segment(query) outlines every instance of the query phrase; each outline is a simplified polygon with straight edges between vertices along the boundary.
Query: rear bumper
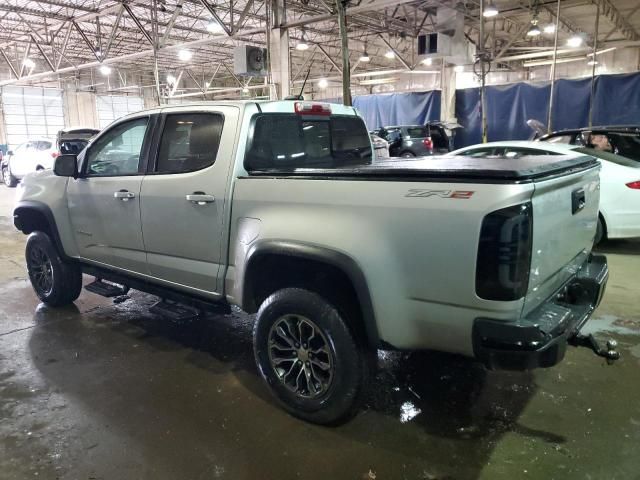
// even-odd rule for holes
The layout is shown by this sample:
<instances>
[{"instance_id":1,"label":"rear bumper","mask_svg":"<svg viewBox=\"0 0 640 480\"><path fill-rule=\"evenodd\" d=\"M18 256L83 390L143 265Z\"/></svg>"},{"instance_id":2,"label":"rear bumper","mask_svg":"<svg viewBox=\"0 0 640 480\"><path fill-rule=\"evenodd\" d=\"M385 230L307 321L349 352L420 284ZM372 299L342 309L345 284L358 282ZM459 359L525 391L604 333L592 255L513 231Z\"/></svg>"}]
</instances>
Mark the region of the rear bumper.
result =
<instances>
[{"instance_id":1,"label":"rear bumper","mask_svg":"<svg viewBox=\"0 0 640 480\"><path fill-rule=\"evenodd\" d=\"M475 357L491 369L524 370L550 367L560 362L564 357L568 341L572 337L577 334L599 304L605 291L609 273L605 255L592 255L582 266L579 272L557 292L526 317L512 321L497 320L486 318L477 318L474 323L473 332L473 345Z\"/></svg>"}]
</instances>

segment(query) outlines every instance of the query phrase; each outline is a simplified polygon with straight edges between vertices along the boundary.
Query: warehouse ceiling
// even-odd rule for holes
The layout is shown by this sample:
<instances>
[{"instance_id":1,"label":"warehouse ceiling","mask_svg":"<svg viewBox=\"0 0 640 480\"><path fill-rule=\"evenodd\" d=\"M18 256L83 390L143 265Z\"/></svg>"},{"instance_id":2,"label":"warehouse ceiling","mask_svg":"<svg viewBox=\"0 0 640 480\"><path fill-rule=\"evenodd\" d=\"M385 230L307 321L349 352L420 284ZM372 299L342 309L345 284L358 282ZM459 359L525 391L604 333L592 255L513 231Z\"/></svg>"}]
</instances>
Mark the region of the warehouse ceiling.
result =
<instances>
[{"instance_id":1,"label":"warehouse ceiling","mask_svg":"<svg viewBox=\"0 0 640 480\"><path fill-rule=\"evenodd\" d=\"M258 93L266 79L238 77L233 74L233 48L243 43L267 47L269 31L267 18L273 18L274 3L257 0L156 0L137 1L96 0L4 0L0 5L0 68L4 74L0 83L37 84L89 75L98 79L103 75L115 79L120 90L154 85L156 62L159 82L171 95L180 94L166 79L176 78L199 92L242 87ZM393 69L409 71L426 67L417 53L417 35L442 31L437 21L438 9L451 8L464 17L464 35L472 44L479 45L480 1L425 0L353 0L346 3L351 67L354 74L364 78L366 73ZM485 6L495 6L499 14L485 18L484 48L501 69L522 69L528 59L548 59L554 44L557 1L485 0ZM636 0L561 0L558 36L560 55L586 54L593 49L597 29L597 50L640 46L640 2ZM281 24L290 28L291 81L301 81L311 67L311 78L339 75L342 60L334 0L290 0L285 2L285 14ZM567 41L577 36L582 42L579 46L567 47ZM533 25L540 29L540 35L528 35ZM359 60L366 51L370 62ZM299 49L300 42L309 45L307 50ZM436 58L432 64L436 69L440 61ZM128 78L136 78L135 87Z\"/></svg>"}]
</instances>

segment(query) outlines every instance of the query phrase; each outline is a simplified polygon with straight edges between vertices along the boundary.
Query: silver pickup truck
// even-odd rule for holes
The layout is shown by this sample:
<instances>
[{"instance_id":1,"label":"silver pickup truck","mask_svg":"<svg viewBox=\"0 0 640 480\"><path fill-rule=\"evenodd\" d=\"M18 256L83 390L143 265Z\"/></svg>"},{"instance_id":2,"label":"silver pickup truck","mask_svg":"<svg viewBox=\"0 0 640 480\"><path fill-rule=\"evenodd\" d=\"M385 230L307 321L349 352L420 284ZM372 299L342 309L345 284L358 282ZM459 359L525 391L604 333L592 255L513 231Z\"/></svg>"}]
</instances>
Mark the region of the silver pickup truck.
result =
<instances>
[{"instance_id":1,"label":"silver pickup truck","mask_svg":"<svg viewBox=\"0 0 640 480\"><path fill-rule=\"evenodd\" d=\"M53 170L27 175L19 188L13 223L27 235L26 260L33 288L42 301L54 307L74 302L82 290L82 273L96 277L85 289L107 296L123 295L130 287L161 297L153 311L178 318L235 305L256 316L254 346L258 369L273 393L290 413L314 423L334 423L355 411L378 349L432 349L474 357L489 368L524 369L553 366L563 358L566 347L599 304L608 276L606 258L591 252L596 227L599 197L598 161L585 155L502 159L454 158L372 164L372 148L365 125L352 107L302 102L222 102L158 108L123 117L100 133L79 156L58 156Z\"/></svg>"}]
</instances>

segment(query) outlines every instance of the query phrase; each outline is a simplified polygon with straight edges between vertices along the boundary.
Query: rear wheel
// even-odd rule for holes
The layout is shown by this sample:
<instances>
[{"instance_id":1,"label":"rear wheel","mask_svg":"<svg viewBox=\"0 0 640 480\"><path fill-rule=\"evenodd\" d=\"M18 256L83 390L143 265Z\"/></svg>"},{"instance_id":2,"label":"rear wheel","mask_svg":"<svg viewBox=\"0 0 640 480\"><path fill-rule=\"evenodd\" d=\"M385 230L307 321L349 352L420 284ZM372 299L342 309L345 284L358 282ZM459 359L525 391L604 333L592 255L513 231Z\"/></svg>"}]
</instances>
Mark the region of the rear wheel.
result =
<instances>
[{"instance_id":1,"label":"rear wheel","mask_svg":"<svg viewBox=\"0 0 640 480\"><path fill-rule=\"evenodd\" d=\"M412 158L416 156L416 155L409 151L404 151L400 156L403 158Z\"/></svg>"},{"instance_id":2,"label":"rear wheel","mask_svg":"<svg viewBox=\"0 0 640 480\"><path fill-rule=\"evenodd\" d=\"M28 238L26 248L26 259L28 274L33 288L36 294L45 304L55 307L66 305L76 300L80 294L82 286L82 274L78 265L64 261L58 253L50 238L46 233L38 231L32 233Z\"/></svg>"},{"instance_id":3,"label":"rear wheel","mask_svg":"<svg viewBox=\"0 0 640 480\"><path fill-rule=\"evenodd\" d=\"M275 292L264 301L259 310L254 330L254 351L259 371L274 395L288 412L297 417L317 424L332 424L347 419L356 411L367 374L366 356L342 317L334 306L315 293L298 288L287 288Z\"/></svg>"},{"instance_id":4,"label":"rear wheel","mask_svg":"<svg viewBox=\"0 0 640 480\"><path fill-rule=\"evenodd\" d=\"M18 179L14 177L11 173L9 166L10 165L6 165L2 167L2 179L4 184L8 187L12 188L16 186L18 182Z\"/></svg>"}]
</instances>

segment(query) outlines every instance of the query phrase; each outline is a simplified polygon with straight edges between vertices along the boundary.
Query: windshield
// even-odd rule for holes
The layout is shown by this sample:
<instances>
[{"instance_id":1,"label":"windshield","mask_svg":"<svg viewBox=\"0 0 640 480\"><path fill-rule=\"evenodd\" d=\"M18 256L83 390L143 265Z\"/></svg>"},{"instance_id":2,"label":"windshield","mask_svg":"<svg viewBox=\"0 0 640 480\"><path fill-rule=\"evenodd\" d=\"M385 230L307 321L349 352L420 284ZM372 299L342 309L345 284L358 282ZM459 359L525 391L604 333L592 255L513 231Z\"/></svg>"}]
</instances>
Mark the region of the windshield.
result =
<instances>
[{"instance_id":1,"label":"windshield","mask_svg":"<svg viewBox=\"0 0 640 480\"><path fill-rule=\"evenodd\" d=\"M253 137L245 158L245 166L248 171L265 169L332 168L346 166L371 164L372 160L371 142L364 123L360 117L352 116L306 117L295 114L279 114L261 114L255 117Z\"/></svg>"},{"instance_id":2,"label":"windshield","mask_svg":"<svg viewBox=\"0 0 640 480\"><path fill-rule=\"evenodd\" d=\"M610 152L584 147L574 148L574 151L593 156L597 158L605 160L624 166L629 167L640 168L640 162L626 157L619 154L615 154Z\"/></svg>"}]
</instances>

